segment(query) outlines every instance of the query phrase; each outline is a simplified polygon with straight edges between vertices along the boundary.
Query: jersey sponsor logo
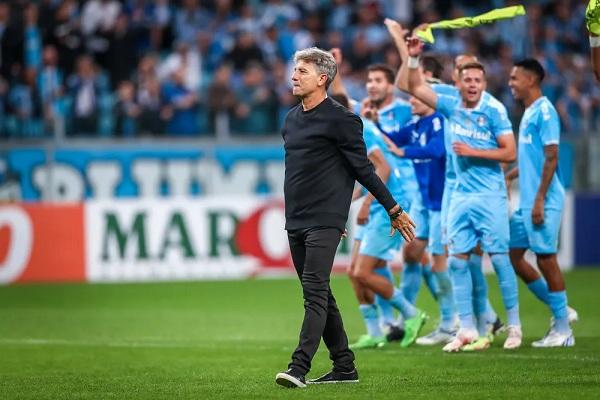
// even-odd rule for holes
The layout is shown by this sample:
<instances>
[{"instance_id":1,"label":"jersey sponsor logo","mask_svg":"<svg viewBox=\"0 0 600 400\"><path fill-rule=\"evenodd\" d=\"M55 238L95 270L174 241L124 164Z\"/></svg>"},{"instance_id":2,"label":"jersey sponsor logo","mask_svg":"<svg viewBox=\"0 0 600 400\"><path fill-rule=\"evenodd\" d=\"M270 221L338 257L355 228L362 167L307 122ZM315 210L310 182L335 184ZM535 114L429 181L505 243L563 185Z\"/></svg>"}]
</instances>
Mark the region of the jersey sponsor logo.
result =
<instances>
[{"instance_id":1,"label":"jersey sponsor logo","mask_svg":"<svg viewBox=\"0 0 600 400\"><path fill-rule=\"evenodd\" d=\"M491 132L484 132L466 128L456 123L453 123L451 128L453 133L457 135L467 137L478 140L483 140L487 141L491 139Z\"/></svg>"}]
</instances>

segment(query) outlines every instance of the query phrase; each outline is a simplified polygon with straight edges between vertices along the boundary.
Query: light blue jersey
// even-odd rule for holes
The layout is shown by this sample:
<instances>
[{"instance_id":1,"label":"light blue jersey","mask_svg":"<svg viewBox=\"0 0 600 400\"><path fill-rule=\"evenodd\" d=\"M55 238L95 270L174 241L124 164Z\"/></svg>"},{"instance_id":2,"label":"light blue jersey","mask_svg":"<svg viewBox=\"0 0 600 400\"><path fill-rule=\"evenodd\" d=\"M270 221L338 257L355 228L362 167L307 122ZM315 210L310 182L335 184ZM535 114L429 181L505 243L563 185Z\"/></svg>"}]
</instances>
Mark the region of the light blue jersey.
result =
<instances>
[{"instance_id":1,"label":"light blue jersey","mask_svg":"<svg viewBox=\"0 0 600 400\"><path fill-rule=\"evenodd\" d=\"M412 108L408 102L399 98L395 98L390 104L378 110L378 128L382 131L389 133L397 132L411 121L412 117ZM397 165L400 174L401 182L404 191L411 201L419 189L412 161L404 158L394 157L393 163Z\"/></svg>"},{"instance_id":2,"label":"light blue jersey","mask_svg":"<svg viewBox=\"0 0 600 400\"><path fill-rule=\"evenodd\" d=\"M363 135L368 155L372 152L378 149L382 152L386 161L390 167L390 174L386 183L388 189L396 201L404 208L409 208L411 199L407 196L413 196L412 192L407 193L402 181L402 175L396 161L396 157L389 151L387 146L380 131L372 121L363 118ZM376 205L381 207L375 199L371 208L371 213Z\"/></svg>"},{"instance_id":3,"label":"light blue jersey","mask_svg":"<svg viewBox=\"0 0 600 400\"><path fill-rule=\"evenodd\" d=\"M360 228L359 240L362 240L359 249L359 254L366 255L383 260L389 261L393 259L394 255L401 246L402 242L400 235L389 236L389 232L390 226L389 217L386 211L377 200L373 200L370 208L368 224ZM408 209L410 203L407 199L407 195L404 191L404 187L401 182L401 176L398 168L395 163L394 155L389 151L383 139L380 131L372 121L363 119L363 135L368 155L377 150L381 151L391 170L386 185L391 194L401 207Z\"/></svg>"},{"instance_id":4,"label":"light blue jersey","mask_svg":"<svg viewBox=\"0 0 600 400\"><path fill-rule=\"evenodd\" d=\"M444 95L439 95L436 107L449 120L453 143L457 141L465 143L475 149L494 149L498 148L497 138L503 135L512 134L512 127L505 108L500 102L490 95L483 95L475 108L468 109L463 106L460 97ZM455 163L457 179L456 191L461 193L494 194L506 195L506 189L504 175L499 162L479 158L455 156Z\"/></svg>"},{"instance_id":5,"label":"light blue jersey","mask_svg":"<svg viewBox=\"0 0 600 400\"><path fill-rule=\"evenodd\" d=\"M544 161L544 146L551 145L558 145L560 140L560 121L557 111L549 100L544 96L538 99L526 109L522 118L519 129L518 156L520 199L520 209L532 209L538 189L540 185ZM545 209L563 210L565 191L558 167L547 190L545 202Z\"/></svg>"}]
</instances>

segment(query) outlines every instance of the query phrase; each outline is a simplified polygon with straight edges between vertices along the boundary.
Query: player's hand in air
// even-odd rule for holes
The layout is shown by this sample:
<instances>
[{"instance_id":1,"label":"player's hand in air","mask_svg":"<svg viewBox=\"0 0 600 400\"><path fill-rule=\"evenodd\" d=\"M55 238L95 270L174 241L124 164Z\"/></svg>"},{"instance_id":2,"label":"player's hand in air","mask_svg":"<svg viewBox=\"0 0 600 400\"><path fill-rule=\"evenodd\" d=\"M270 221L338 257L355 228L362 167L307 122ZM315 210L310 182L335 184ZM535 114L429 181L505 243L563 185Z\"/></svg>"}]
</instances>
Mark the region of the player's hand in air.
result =
<instances>
[{"instance_id":1,"label":"player's hand in air","mask_svg":"<svg viewBox=\"0 0 600 400\"><path fill-rule=\"evenodd\" d=\"M396 230L402 235L404 239L408 242L412 241L415 237L415 231L416 225L407 213L403 209L400 213L400 206L396 205L395 207L391 209L388 213L390 217L391 223L391 229L390 236L393 236Z\"/></svg>"},{"instance_id":2,"label":"player's hand in air","mask_svg":"<svg viewBox=\"0 0 600 400\"><path fill-rule=\"evenodd\" d=\"M416 57L420 56L422 52L424 47L424 43L419 38L415 36L410 36L407 40L408 53L410 57Z\"/></svg>"},{"instance_id":3,"label":"player's hand in air","mask_svg":"<svg viewBox=\"0 0 600 400\"><path fill-rule=\"evenodd\" d=\"M401 24L394 20L387 17L384 21L389 33L395 41L401 42L405 41L405 37L409 32L408 30L403 28Z\"/></svg>"},{"instance_id":4,"label":"player's hand in air","mask_svg":"<svg viewBox=\"0 0 600 400\"><path fill-rule=\"evenodd\" d=\"M592 36L600 36L600 2L596 0L591 0L588 4L586 11L585 18L586 26L588 30Z\"/></svg>"}]
</instances>

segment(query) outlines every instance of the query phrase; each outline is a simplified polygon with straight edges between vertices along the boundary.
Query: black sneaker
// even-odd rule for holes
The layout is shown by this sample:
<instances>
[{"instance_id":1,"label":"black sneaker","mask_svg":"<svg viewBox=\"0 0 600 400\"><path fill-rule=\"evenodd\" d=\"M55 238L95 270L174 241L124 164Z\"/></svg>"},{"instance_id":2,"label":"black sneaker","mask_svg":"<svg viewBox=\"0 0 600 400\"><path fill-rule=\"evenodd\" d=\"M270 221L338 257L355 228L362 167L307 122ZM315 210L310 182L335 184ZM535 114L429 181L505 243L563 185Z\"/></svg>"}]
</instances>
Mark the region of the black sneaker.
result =
<instances>
[{"instance_id":1,"label":"black sneaker","mask_svg":"<svg viewBox=\"0 0 600 400\"><path fill-rule=\"evenodd\" d=\"M301 374L291 368L286 371L278 373L276 376L276 384L289 388L306 388L306 383L304 375Z\"/></svg>"},{"instance_id":2,"label":"black sneaker","mask_svg":"<svg viewBox=\"0 0 600 400\"><path fill-rule=\"evenodd\" d=\"M349 383L358 383L359 381L358 373L355 368L352 372L337 372L333 370L318 378L307 381L307 384L326 384Z\"/></svg>"},{"instance_id":3,"label":"black sneaker","mask_svg":"<svg viewBox=\"0 0 600 400\"><path fill-rule=\"evenodd\" d=\"M404 338L405 332L403 328L393 325L389 325L389 330L386 336L387 341L390 342L396 341L400 341Z\"/></svg>"}]
</instances>

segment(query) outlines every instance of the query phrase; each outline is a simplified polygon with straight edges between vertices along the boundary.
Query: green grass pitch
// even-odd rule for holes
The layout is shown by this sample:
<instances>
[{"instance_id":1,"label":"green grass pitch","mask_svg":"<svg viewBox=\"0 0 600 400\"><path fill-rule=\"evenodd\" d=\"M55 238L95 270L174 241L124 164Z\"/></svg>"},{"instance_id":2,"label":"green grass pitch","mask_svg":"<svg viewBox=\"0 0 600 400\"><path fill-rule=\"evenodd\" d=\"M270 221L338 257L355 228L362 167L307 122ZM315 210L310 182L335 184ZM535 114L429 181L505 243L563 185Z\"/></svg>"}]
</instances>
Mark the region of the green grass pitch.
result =
<instances>
[{"instance_id":1,"label":"green grass pitch","mask_svg":"<svg viewBox=\"0 0 600 400\"><path fill-rule=\"evenodd\" d=\"M521 312L525 338L524 347L511 353L501 349L502 335L487 352L475 354L444 354L439 347L427 348L414 346L407 349L392 344L384 349L356 352L361 382L356 385L329 385L292 390L278 387L274 382L274 375L285 368L296 342L302 315L300 283L292 279L146 284L60 285L33 285L0 287L0 399L125 399L178 398L201 399L496 399L549 399L600 398L600 269L584 269L566 274L570 304L580 312L580 322L575 326L576 348L532 349L530 343L544 334L549 324L549 312L521 285ZM356 339L364 330L347 278L341 276L333 279L332 286L341 308L350 339ZM331 366L323 344L314 361L310 378L324 372ZM435 316L423 330L429 332L437 313L433 301L423 286L417 303ZM501 311L497 285L494 276L489 278L492 303Z\"/></svg>"}]
</instances>

